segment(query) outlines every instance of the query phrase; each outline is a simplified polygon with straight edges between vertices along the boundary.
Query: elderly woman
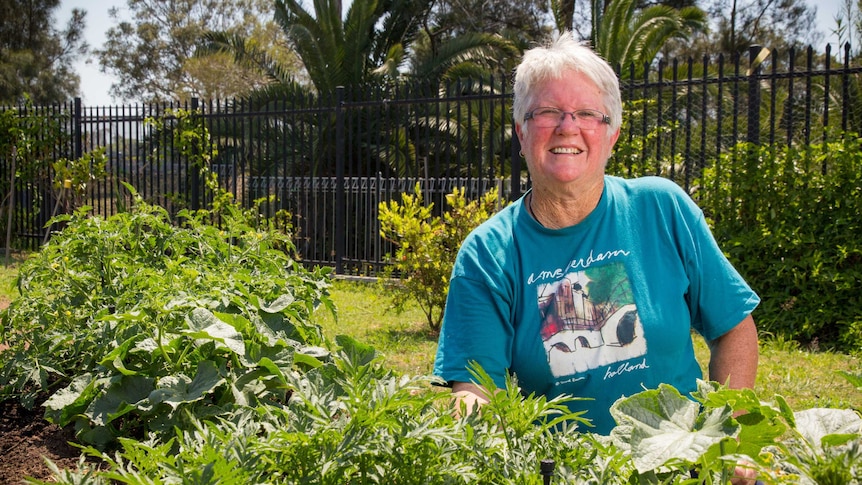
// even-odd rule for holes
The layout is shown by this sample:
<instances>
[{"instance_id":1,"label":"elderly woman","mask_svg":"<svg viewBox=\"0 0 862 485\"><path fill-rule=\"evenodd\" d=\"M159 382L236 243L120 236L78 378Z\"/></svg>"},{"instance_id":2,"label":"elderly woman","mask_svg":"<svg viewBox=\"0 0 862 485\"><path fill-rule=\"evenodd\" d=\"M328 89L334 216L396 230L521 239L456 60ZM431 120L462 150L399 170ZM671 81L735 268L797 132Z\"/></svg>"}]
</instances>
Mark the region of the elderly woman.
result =
<instances>
[{"instance_id":1,"label":"elderly woman","mask_svg":"<svg viewBox=\"0 0 862 485\"><path fill-rule=\"evenodd\" d=\"M474 360L503 388L507 374L514 374L523 392L555 397L562 394L591 398L570 403L574 411L583 410L594 427L587 430L607 435L615 424L608 410L617 399L666 382L685 394L695 390L702 373L694 354L691 328L701 334L710 346L709 379L737 388L753 386L758 358L757 335L751 313L760 300L720 251L700 210L683 190L671 181L656 177L628 180L606 175L604 170L620 131L622 111L618 79L611 67L591 50L564 33L549 45L527 51L516 71L514 93L516 130L532 181L532 189L472 232L460 248L452 275L434 370L469 407L486 402L485 391L472 382L468 366Z\"/></svg>"}]
</instances>

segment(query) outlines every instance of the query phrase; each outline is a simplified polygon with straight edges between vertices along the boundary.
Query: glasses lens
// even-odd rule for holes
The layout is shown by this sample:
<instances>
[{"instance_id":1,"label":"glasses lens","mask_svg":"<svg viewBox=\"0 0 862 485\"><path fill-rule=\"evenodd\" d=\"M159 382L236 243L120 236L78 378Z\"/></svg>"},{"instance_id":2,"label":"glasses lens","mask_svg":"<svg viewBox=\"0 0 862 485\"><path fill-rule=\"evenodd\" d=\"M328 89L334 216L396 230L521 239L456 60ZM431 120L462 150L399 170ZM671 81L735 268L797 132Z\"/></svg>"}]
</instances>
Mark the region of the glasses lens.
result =
<instances>
[{"instance_id":1,"label":"glasses lens","mask_svg":"<svg viewBox=\"0 0 862 485\"><path fill-rule=\"evenodd\" d=\"M538 108L532 112L530 117L534 122L537 127L547 128L548 127L557 127L562 123L564 116L571 116L579 128L590 129L596 128L604 121L605 117L603 114L597 111L588 109L579 110L572 112L567 112L554 108Z\"/></svg>"},{"instance_id":2,"label":"glasses lens","mask_svg":"<svg viewBox=\"0 0 862 485\"><path fill-rule=\"evenodd\" d=\"M560 110L552 108L540 108L533 111L533 119L535 120L535 124L539 127L553 127L558 126L561 122L563 112Z\"/></svg>"},{"instance_id":3,"label":"glasses lens","mask_svg":"<svg viewBox=\"0 0 862 485\"><path fill-rule=\"evenodd\" d=\"M579 126L583 128L590 128L590 129L598 127L603 122L604 116L600 112L593 110L579 110L574 113Z\"/></svg>"}]
</instances>

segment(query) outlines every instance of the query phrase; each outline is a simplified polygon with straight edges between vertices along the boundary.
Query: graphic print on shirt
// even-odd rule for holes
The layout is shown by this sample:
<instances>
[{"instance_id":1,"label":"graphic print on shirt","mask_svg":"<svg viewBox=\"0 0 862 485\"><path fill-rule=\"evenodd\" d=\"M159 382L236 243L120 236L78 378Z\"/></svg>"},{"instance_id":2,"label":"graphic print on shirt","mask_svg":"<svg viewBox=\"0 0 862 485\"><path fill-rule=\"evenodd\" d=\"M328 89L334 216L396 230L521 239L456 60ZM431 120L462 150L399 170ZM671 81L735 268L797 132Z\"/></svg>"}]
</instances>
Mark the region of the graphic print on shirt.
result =
<instances>
[{"instance_id":1,"label":"graphic print on shirt","mask_svg":"<svg viewBox=\"0 0 862 485\"><path fill-rule=\"evenodd\" d=\"M623 262L615 262L568 273L555 282L538 285L538 302L541 318L541 334L552 374L556 377L572 376L592 369L635 358L646 354L647 344Z\"/></svg>"}]
</instances>

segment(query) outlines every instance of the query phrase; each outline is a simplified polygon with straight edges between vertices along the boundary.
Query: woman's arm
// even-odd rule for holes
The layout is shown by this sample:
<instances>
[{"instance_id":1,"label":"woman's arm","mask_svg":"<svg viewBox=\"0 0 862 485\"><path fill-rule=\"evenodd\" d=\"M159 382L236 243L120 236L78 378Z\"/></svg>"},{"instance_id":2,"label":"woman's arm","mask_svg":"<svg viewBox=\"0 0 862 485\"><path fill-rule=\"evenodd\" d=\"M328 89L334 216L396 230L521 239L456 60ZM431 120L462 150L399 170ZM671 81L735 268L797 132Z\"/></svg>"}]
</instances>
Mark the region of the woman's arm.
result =
<instances>
[{"instance_id":1,"label":"woman's arm","mask_svg":"<svg viewBox=\"0 0 862 485\"><path fill-rule=\"evenodd\" d=\"M758 363L758 339L754 319L749 315L727 333L709 343L710 350L709 379L726 385L730 388L754 388Z\"/></svg>"},{"instance_id":2,"label":"woman's arm","mask_svg":"<svg viewBox=\"0 0 862 485\"><path fill-rule=\"evenodd\" d=\"M753 318L749 315L735 327L725 334L709 343L711 353L709 367L710 380L719 382L735 389L754 387L758 362L758 346L757 333ZM730 481L734 485L756 485L762 483L755 480L757 473L756 469L745 463L735 469L735 477Z\"/></svg>"}]
</instances>

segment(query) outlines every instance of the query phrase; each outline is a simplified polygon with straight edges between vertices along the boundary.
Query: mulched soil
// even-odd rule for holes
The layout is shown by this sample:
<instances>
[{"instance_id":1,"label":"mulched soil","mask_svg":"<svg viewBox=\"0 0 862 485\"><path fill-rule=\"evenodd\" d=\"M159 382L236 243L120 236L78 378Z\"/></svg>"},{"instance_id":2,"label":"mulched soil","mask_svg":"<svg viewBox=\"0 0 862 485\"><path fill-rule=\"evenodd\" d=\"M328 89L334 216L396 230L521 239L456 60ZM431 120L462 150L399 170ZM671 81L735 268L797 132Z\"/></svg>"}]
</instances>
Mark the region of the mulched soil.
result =
<instances>
[{"instance_id":1,"label":"mulched soil","mask_svg":"<svg viewBox=\"0 0 862 485\"><path fill-rule=\"evenodd\" d=\"M52 475L44 459L49 459L61 469L76 469L80 450L69 445L74 439L73 433L48 422L43 419L43 411L41 407L31 410L24 409L17 401L0 402L0 484L21 484L26 477L48 480Z\"/></svg>"}]
</instances>

